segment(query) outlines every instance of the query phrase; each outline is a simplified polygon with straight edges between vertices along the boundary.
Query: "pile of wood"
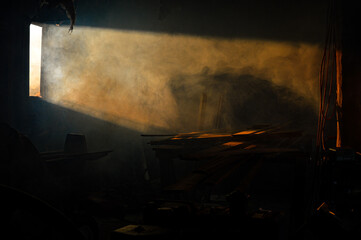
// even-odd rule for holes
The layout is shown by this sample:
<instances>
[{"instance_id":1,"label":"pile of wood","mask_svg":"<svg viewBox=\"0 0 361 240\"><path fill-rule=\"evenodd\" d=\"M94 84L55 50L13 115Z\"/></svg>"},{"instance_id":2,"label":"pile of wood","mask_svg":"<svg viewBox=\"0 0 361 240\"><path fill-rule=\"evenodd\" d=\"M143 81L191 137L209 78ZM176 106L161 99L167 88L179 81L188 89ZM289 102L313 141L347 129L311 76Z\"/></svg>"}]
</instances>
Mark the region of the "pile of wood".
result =
<instances>
[{"instance_id":1,"label":"pile of wood","mask_svg":"<svg viewBox=\"0 0 361 240\"><path fill-rule=\"evenodd\" d=\"M229 179L232 175L237 174L241 168L247 165L247 170L236 185L235 189L241 191L245 191L261 166L267 161L294 161L294 160L307 157L309 153L308 149L305 149L305 142L310 140L300 130L286 130L280 127L264 126L256 126L242 131L216 132L195 132L176 134L168 136L164 139L149 141L160 162L161 180L165 191L191 191L200 186L207 186L214 187ZM173 163L174 159L186 161L195 161L199 163L197 167L189 174L179 179L175 179L175 171Z\"/></svg>"}]
</instances>

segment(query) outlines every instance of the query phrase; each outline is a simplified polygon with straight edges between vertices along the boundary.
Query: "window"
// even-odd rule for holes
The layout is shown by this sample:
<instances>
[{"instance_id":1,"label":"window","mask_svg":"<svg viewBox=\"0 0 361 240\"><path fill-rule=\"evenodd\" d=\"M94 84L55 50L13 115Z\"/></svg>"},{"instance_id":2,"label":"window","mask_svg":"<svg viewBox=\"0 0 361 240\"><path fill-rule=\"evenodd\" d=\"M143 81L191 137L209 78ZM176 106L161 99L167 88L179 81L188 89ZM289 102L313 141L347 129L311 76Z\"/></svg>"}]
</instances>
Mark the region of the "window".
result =
<instances>
[{"instance_id":1,"label":"window","mask_svg":"<svg viewBox=\"0 0 361 240\"><path fill-rule=\"evenodd\" d=\"M41 56L42 34L42 27L37 25L31 24L30 26L30 30L29 63L29 96L34 96L41 97L40 87L41 75Z\"/></svg>"}]
</instances>

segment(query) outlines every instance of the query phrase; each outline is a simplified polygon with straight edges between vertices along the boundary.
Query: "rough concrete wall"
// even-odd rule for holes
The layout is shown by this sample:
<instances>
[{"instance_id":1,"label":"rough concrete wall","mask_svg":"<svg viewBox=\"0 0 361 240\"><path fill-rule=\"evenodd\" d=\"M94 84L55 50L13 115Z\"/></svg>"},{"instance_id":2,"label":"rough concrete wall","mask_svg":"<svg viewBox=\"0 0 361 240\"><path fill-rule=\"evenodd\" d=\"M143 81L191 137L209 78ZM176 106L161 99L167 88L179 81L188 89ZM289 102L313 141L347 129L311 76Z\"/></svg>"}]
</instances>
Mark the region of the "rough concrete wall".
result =
<instances>
[{"instance_id":1,"label":"rough concrete wall","mask_svg":"<svg viewBox=\"0 0 361 240\"><path fill-rule=\"evenodd\" d=\"M175 36L179 34L188 36L213 37L228 39L245 39L268 40L291 43L304 42L312 44L321 44L324 37L323 32L325 8L322 2L318 2L266 1L251 1L247 2L233 1L211 1L207 3L190 1L127 1L79 1L77 5L78 21L74 28L75 33L78 26L87 26L123 30L127 30L170 34ZM4 101L20 101L17 106L25 108L26 112L25 117L14 117L20 122L19 131L26 133L40 150L62 149L66 133L79 132L86 135L92 150L99 150L108 146L117 152L110 158L103 162L93 164L90 169L92 175L103 179L105 185L119 185L130 179L144 178L144 153L150 149L143 146L143 139L139 137L140 132L113 125L109 123L43 102L30 100L31 105L28 109L22 100L27 94L27 74L28 62L26 53L28 33L23 25L25 21L19 21L17 31L11 30L12 37L4 42L5 47L10 44L13 48L4 48L11 59L10 68L5 67L6 79L0 84L10 90L9 79L15 79L11 83L14 87L3 96ZM263 79L256 79L256 82L250 81L250 85L262 86L258 92L251 98L250 102L257 101L265 93L272 97L277 95L279 90L288 94L288 89L277 89L276 93L270 84L262 85ZM182 93L183 86L177 84L189 75L175 77L173 84L177 87L175 93L181 104L184 99ZM5 113L17 109L10 102L4 104ZM211 76L217 81L221 78L228 76L215 74ZM150 161L155 161L147 167L155 168L156 162L150 153ZM284 103L285 109L294 109L280 99ZM236 87L231 98L238 96ZM263 115L265 119L273 113L269 112ZM253 77L246 76L248 82ZM277 101L272 106L277 108ZM235 116L235 118L243 118L243 116ZM262 101L256 103L262 106ZM246 110L252 107L247 105ZM254 120L249 118L249 123ZM14 74L13 78L8 75ZM65 27L69 26L64 22ZM13 54L13 50L18 54Z\"/></svg>"},{"instance_id":2,"label":"rough concrete wall","mask_svg":"<svg viewBox=\"0 0 361 240\"><path fill-rule=\"evenodd\" d=\"M361 73L360 69L361 59L361 48L357 31L355 31L359 26L360 21L359 18L360 7L358 3L347 1L343 6L342 29L342 90L342 103L341 134L341 147L351 147L357 151L361 150L361 86Z\"/></svg>"}]
</instances>

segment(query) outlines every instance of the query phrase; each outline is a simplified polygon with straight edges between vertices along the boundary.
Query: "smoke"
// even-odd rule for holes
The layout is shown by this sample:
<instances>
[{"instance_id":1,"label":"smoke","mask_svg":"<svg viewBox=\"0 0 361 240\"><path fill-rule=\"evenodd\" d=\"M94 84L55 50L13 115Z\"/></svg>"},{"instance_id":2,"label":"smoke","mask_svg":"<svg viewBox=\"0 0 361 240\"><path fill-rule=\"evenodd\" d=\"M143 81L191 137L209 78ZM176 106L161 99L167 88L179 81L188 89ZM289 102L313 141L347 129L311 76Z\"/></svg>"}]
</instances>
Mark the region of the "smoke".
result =
<instances>
[{"instance_id":1,"label":"smoke","mask_svg":"<svg viewBox=\"0 0 361 240\"><path fill-rule=\"evenodd\" d=\"M273 108L285 106L279 102L293 104L289 108L304 108L316 110L318 99L317 81L322 49L317 45L302 43L279 42L255 39L228 39L171 34L78 27L70 36L66 27L47 26L43 44L43 78L47 84L46 100L139 131L146 132L155 127L177 131L188 131L197 128L200 99L203 93L207 95L207 103L206 126L211 128L219 108L220 100L223 96L222 104L223 124L236 128L242 121L237 110L244 109L244 103L257 106L256 111L247 112L255 117L247 119L256 121L262 111L269 112L268 106L261 107L258 102L262 97L268 101L274 101ZM259 120L268 119L266 115ZM288 115L285 111L279 112Z\"/></svg>"}]
</instances>

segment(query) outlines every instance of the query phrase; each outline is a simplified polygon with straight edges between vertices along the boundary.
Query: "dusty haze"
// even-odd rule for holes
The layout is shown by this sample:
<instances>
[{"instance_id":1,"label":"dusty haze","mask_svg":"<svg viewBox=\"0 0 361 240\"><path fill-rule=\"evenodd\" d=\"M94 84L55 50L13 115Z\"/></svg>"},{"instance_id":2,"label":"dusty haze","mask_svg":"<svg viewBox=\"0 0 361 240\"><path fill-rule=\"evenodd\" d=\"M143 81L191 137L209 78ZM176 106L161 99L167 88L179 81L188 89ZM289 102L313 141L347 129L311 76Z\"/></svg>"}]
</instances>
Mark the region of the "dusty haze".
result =
<instances>
[{"instance_id":1,"label":"dusty haze","mask_svg":"<svg viewBox=\"0 0 361 240\"><path fill-rule=\"evenodd\" d=\"M68 34L68 27L47 26L43 46L43 78L46 82L47 88L46 100L141 132L146 132L154 127L176 131L188 131L195 130L197 126L200 99L203 93L207 94L208 101L206 119L206 126L210 129L217 113L219 98L223 96L222 112L223 127L235 128L235 122L241 124L243 116L238 111L249 109L246 115L252 115L252 121L259 119L263 123L269 117L258 114L263 111L276 114L284 104L292 104L289 109L306 108L312 112L317 110L318 94L318 74L322 51L320 46L303 43L279 42L257 39L228 39L171 34L77 27L72 34ZM251 94L256 101L264 96L266 103L275 101L271 108L260 103L250 107L249 101ZM278 114L284 116L283 120L294 117L288 110Z\"/></svg>"}]
</instances>

